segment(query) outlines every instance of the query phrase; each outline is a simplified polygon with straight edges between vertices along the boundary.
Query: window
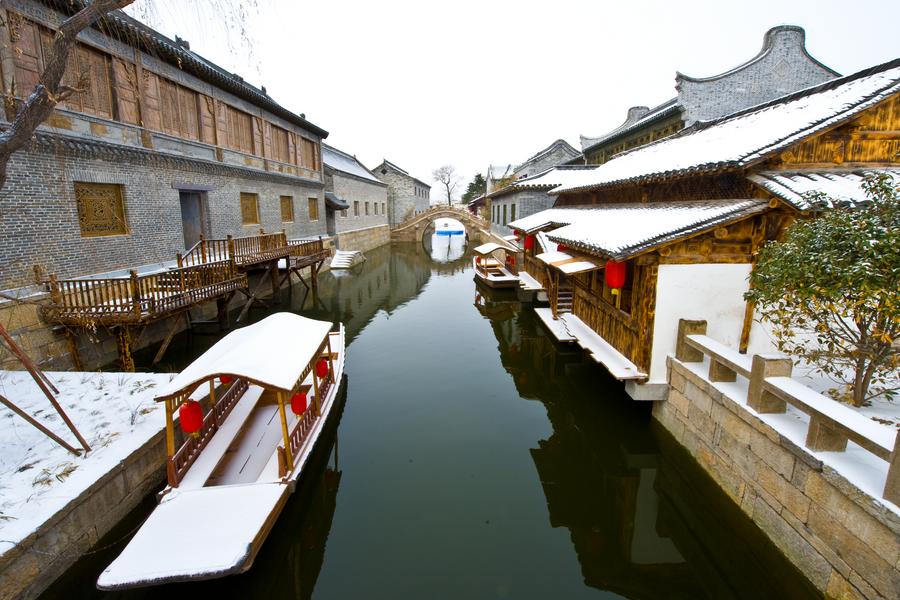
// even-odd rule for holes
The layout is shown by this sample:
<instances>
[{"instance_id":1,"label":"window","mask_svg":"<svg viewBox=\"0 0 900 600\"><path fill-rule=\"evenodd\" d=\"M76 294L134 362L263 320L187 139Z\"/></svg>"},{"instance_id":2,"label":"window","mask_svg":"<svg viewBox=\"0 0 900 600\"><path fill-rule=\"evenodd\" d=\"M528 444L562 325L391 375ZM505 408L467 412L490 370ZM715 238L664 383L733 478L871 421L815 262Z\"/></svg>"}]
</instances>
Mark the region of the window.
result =
<instances>
[{"instance_id":1,"label":"window","mask_svg":"<svg viewBox=\"0 0 900 600\"><path fill-rule=\"evenodd\" d=\"M197 104L198 94L192 90L160 77L161 115L161 128L163 132L176 136L191 139L199 139L198 108Z\"/></svg>"},{"instance_id":2,"label":"window","mask_svg":"<svg viewBox=\"0 0 900 600\"><path fill-rule=\"evenodd\" d=\"M378 203L373 203L374 205L374 215L378 216Z\"/></svg>"},{"instance_id":3,"label":"window","mask_svg":"<svg viewBox=\"0 0 900 600\"><path fill-rule=\"evenodd\" d=\"M281 218L282 222L294 222L294 213L293 196L280 196L281 214Z\"/></svg>"},{"instance_id":4,"label":"window","mask_svg":"<svg viewBox=\"0 0 900 600\"><path fill-rule=\"evenodd\" d=\"M301 143L300 147L301 155L301 165L306 168L314 170L319 170L319 147L317 143L311 140L305 138L301 138Z\"/></svg>"},{"instance_id":5,"label":"window","mask_svg":"<svg viewBox=\"0 0 900 600\"><path fill-rule=\"evenodd\" d=\"M61 84L77 89L84 89L83 93L75 93L62 104L67 109L113 119L112 98L112 89L109 75L110 59L106 54L82 44L77 44L68 57ZM42 56L41 65L46 68L46 61L49 56L54 34L49 30L42 27L40 32ZM21 92L27 96L32 90Z\"/></svg>"},{"instance_id":6,"label":"window","mask_svg":"<svg viewBox=\"0 0 900 600\"><path fill-rule=\"evenodd\" d=\"M354 215L355 217L359 217L359 201L354 201Z\"/></svg>"},{"instance_id":7,"label":"window","mask_svg":"<svg viewBox=\"0 0 900 600\"><path fill-rule=\"evenodd\" d=\"M507 223L507 205L503 203L502 210L502 224L505 226Z\"/></svg>"},{"instance_id":8,"label":"window","mask_svg":"<svg viewBox=\"0 0 900 600\"><path fill-rule=\"evenodd\" d=\"M517 205L515 204L511 204L510 207L510 222L512 222L516 220L516 209Z\"/></svg>"},{"instance_id":9,"label":"window","mask_svg":"<svg viewBox=\"0 0 900 600\"><path fill-rule=\"evenodd\" d=\"M253 127L251 115L242 111L226 105L227 131L227 143L230 148L252 154L254 152L253 137Z\"/></svg>"},{"instance_id":10,"label":"window","mask_svg":"<svg viewBox=\"0 0 900 600\"><path fill-rule=\"evenodd\" d=\"M382 215L385 215L386 213L386 203L383 202L381 205L382 211Z\"/></svg>"},{"instance_id":11,"label":"window","mask_svg":"<svg viewBox=\"0 0 900 600\"><path fill-rule=\"evenodd\" d=\"M289 139L289 135L287 131L275 125L271 125L271 140L272 154L271 158L280 162L291 163L295 162L291 158Z\"/></svg>"},{"instance_id":12,"label":"window","mask_svg":"<svg viewBox=\"0 0 900 600\"><path fill-rule=\"evenodd\" d=\"M245 225L252 225L259 224L259 218L258 195L254 193L248 193L242 192L240 195L240 203L242 222Z\"/></svg>"},{"instance_id":13,"label":"window","mask_svg":"<svg viewBox=\"0 0 900 600\"><path fill-rule=\"evenodd\" d=\"M81 183L75 182L75 193L80 227L82 237L95 237L121 235L128 233L125 217L122 185L113 184Z\"/></svg>"},{"instance_id":14,"label":"window","mask_svg":"<svg viewBox=\"0 0 900 600\"><path fill-rule=\"evenodd\" d=\"M371 204L367 201L366 203L365 201L365 216L369 216L369 204Z\"/></svg>"},{"instance_id":15,"label":"window","mask_svg":"<svg viewBox=\"0 0 900 600\"><path fill-rule=\"evenodd\" d=\"M318 221L318 198L310 197L308 199L309 221Z\"/></svg>"}]
</instances>

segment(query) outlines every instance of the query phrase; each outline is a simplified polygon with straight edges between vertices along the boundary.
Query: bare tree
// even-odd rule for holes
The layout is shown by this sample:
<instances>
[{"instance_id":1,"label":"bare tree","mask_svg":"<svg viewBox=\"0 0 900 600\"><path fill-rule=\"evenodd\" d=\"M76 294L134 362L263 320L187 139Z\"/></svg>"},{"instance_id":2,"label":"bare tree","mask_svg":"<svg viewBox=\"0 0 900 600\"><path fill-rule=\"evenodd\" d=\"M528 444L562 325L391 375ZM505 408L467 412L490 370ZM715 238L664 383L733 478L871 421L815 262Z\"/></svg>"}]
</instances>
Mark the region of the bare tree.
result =
<instances>
[{"instance_id":1,"label":"bare tree","mask_svg":"<svg viewBox=\"0 0 900 600\"><path fill-rule=\"evenodd\" d=\"M434 181L438 182L444 186L446 190L448 205L452 205L452 194L459 182L460 178L452 165L446 165L434 170L432 174Z\"/></svg>"},{"instance_id":2,"label":"bare tree","mask_svg":"<svg viewBox=\"0 0 900 600\"><path fill-rule=\"evenodd\" d=\"M10 128L0 134L0 189L4 187L7 176L7 165L11 155L29 142L38 126L50 116L57 104L66 100L73 94L83 91L77 88L61 85L68 58L76 43L76 38L81 31L95 23L109 12L132 4L136 0L93 0L74 15L63 22L54 38L45 67L34 90L18 109ZM79 88L84 84L79 82Z\"/></svg>"}]
</instances>

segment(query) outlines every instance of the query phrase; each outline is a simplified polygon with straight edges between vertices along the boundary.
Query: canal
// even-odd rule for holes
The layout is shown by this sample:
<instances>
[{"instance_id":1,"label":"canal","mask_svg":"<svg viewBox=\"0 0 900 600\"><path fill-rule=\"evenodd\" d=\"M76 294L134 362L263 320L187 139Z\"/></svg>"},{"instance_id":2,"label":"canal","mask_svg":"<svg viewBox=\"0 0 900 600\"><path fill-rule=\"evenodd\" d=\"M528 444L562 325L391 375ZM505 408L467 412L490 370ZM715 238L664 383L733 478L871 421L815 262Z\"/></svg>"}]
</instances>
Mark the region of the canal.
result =
<instances>
[{"instance_id":1,"label":"canal","mask_svg":"<svg viewBox=\"0 0 900 600\"><path fill-rule=\"evenodd\" d=\"M549 339L527 303L521 303L514 292L494 293L476 288L469 259L458 236L434 236L430 243L397 245L367 252L368 260L353 272L322 274L318 300L296 287L273 310L292 310L310 317L344 322L349 337L342 407L249 573L224 579L106 594L94 590L96 577L124 546L120 539L138 525L154 506L151 497L100 544L108 547L84 558L47 592L45 598L256 598L275 599L425 598L815 598L816 592L660 427L652 426L649 404L632 402L613 379L576 349L561 347ZM215 341L215 337L193 334L176 339L168 368L179 369ZM197 530L172 532L172 545L182 536L203 535ZM254 320L266 316L263 310L251 312ZM139 358L149 362L152 348Z\"/></svg>"}]
</instances>

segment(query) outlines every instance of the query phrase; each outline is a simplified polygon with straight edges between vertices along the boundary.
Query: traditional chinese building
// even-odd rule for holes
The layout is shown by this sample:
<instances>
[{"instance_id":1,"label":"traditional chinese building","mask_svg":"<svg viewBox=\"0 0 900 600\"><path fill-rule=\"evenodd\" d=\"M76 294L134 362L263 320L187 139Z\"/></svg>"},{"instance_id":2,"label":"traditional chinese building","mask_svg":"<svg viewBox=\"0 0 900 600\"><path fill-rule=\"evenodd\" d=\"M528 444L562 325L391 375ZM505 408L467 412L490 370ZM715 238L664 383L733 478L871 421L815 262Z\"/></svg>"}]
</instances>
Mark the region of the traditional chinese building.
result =
<instances>
[{"instance_id":1,"label":"traditional chinese building","mask_svg":"<svg viewBox=\"0 0 900 600\"><path fill-rule=\"evenodd\" d=\"M387 185L388 217L390 226L394 227L411 216L426 211L430 205L430 192L431 186L413 176L408 172L385 158L382 163L370 171Z\"/></svg>"},{"instance_id":2,"label":"traditional chinese building","mask_svg":"<svg viewBox=\"0 0 900 600\"><path fill-rule=\"evenodd\" d=\"M671 135L699 121L710 121L752 106L763 103L792 92L836 78L839 74L811 56L805 48L805 32L801 27L784 25L772 28L765 34L762 48L758 54L746 62L721 74L705 77L692 77L676 72L676 97L654 107L636 106L629 108L625 121L621 125L601 136L591 137L581 136L581 145L587 164L602 164L617 154Z\"/></svg>"},{"instance_id":3,"label":"traditional chinese building","mask_svg":"<svg viewBox=\"0 0 900 600\"><path fill-rule=\"evenodd\" d=\"M819 209L804 193L814 189L852 204L865 198L860 183L867 172L885 172L900 176L900 59L827 82L713 121L697 123L664 140L622 154L595 169L573 173L569 181L551 192L558 198L555 207L509 224L525 235L526 271L546 286L552 303L545 320L563 338L578 342L618 378L629 382L625 389L635 398L654 399L665 389L666 355L673 351L678 319L705 319L710 336L729 346L760 353L772 349L768 334L754 319L754 307L743 299L756 251L764 241L778 238L788 224ZM540 241L559 246L542 254Z\"/></svg>"},{"instance_id":4,"label":"traditional chinese building","mask_svg":"<svg viewBox=\"0 0 900 600\"><path fill-rule=\"evenodd\" d=\"M323 143L323 159L325 175L325 202L326 224L328 235L337 236L337 246L343 250L357 250L364 251L388 243L390 239L390 230L388 220L388 187L352 155Z\"/></svg>"}]
</instances>

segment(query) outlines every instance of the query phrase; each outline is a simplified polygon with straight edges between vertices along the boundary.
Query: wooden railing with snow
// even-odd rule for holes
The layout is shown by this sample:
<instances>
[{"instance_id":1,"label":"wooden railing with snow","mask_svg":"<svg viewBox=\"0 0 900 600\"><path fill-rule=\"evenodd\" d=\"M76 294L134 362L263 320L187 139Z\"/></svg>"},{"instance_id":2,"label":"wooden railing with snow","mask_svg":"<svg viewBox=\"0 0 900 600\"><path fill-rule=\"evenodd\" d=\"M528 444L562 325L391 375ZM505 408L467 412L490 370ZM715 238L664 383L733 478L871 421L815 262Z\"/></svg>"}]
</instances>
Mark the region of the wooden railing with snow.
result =
<instances>
[{"instance_id":1,"label":"wooden railing with snow","mask_svg":"<svg viewBox=\"0 0 900 600\"><path fill-rule=\"evenodd\" d=\"M246 277L238 273L231 261L217 261L142 275L130 270L129 277L59 280L52 274L49 279L50 303L43 308L44 317L49 321L75 325L98 324L111 325L133 323L155 319L169 312L186 308L221 295L247 285Z\"/></svg>"},{"instance_id":2,"label":"wooden railing with snow","mask_svg":"<svg viewBox=\"0 0 900 600\"><path fill-rule=\"evenodd\" d=\"M167 459L166 468L168 484L176 488L184 475L195 461L243 395L249 388L248 382L243 379L237 379L227 389L204 416L203 424L197 436L188 436L173 456ZM181 403L173 403L173 414ZM186 396L183 401L187 400Z\"/></svg>"},{"instance_id":3,"label":"wooden railing with snow","mask_svg":"<svg viewBox=\"0 0 900 600\"><path fill-rule=\"evenodd\" d=\"M201 237L200 241L184 253L177 255L177 262L179 267L203 264L210 261L223 260L232 260L239 267L247 267L285 257L292 253L284 232L266 234L261 231L259 235L240 237L228 236L224 239L206 239Z\"/></svg>"},{"instance_id":4,"label":"wooden railing with snow","mask_svg":"<svg viewBox=\"0 0 900 600\"><path fill-rule=\"evenodd\" d=\"M739 375L749 381L746 405L758 413L785 413L788 405L809 416L805 447L812 451L827 451L844 452L850 440L875 456L888 462L888 471L882 497L900 506L900 448L898 444L898 432L892 428L873 421L848 407L811 389L791 378L793 364L789 358L775 355L743 355L706 335L706 321L679 320L675 357L683 363L698 363L709 357L708 379L712 382L735 382Z\"/></svg>"},{"instance_id":5,"label":"wooden railing with snow","mask_svg":"<svg viewBox=\"0 0 900 600\"><path fill-rule=\"evenodd\" d=\"M292 264L295 268L309 265L319 261L327 259L331 256L331 251L325 247L322 239L306 240L301 239L297 240L286 240L290 251L290 257Z\"/></svg>"}]
</instances>

